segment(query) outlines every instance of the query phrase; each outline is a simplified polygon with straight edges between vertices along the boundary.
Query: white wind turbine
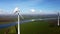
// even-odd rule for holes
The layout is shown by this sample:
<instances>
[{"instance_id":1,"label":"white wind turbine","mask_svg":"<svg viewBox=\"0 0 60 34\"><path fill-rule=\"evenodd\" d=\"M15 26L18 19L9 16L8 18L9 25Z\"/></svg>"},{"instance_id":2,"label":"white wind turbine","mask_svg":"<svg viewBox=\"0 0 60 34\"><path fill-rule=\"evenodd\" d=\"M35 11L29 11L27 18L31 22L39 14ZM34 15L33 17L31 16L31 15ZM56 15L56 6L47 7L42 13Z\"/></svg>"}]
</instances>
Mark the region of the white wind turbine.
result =
<instances>
[{"instance_id":1,"label":"white wind turbine","mask_svg":"<svg viewBox=\"0 0 60 34\"><path fill-rule=\"evenodd\" d=\"M57 23L58 27L60 25L59 22L59 11L58 14L58 25Z\"/></svg>"},{"instance_id":2,"label":"white wind turbine","mask_svg":"<svg viewBox=\"0 0 60 34\"><path fill-rule=\"evenodd\" d=\"M14 11L14 14L16 14L17 12L18 16L18 34L20 34L20 16L24 19L20 13L20 10L17 6Z\"/></svg>"}]
</instances>

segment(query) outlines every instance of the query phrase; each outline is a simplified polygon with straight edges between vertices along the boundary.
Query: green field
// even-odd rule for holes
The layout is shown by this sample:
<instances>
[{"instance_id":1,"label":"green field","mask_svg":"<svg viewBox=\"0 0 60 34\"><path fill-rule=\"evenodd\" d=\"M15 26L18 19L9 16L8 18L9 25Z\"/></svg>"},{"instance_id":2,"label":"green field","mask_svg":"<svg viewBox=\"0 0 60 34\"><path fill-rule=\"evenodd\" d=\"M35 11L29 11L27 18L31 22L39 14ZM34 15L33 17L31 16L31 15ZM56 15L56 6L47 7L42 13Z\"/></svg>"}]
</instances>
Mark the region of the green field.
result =
<instances>
[{"instance_id":1,"label":"green field","mask_svg":"<svg viewBox=\"0 0 60 34\"><path fill-rule=\"evenodd\" d=\"M25 23L21 24L21 34L60 34L60 27L54 26L55 27L51 27L51 23L50 25L49 21L33 21L35 22ZM52 24L52 26L53 26L53 25Z\"/></svg>"},{"instance_id":2,"label":"green field","mask_svg":"<svg viewBox=\"0 0 60 34\"><path fill-rule=\"evenodd\" d=\"M21 31L21 34L60 34L60 27L54 26L53 25L55 24L52 25L53 27L51 27L51 24L49 24L53 21L48 21L44 20L46 21L36 21L27 23L23 23L20 25L21 29L20 27ZM0 30L0 34L6 34L7 31L9 32L7 34L16 34L17 33L15 27L16 26L12 26L7 28L1 29ZM55 22L54 20L53 23ZM50 23L49 23L49 22L50 22Z\"/></svg>"},{"instance_id":3,"label":"green field","mask_svg":"<svg viewBox=\"0 0 60 34\"><path fill-rule=\"evenodd\" d=\"M11 26L11 27L0 29L0 34L16 34L15 26Z\"/></svg>"}]
</instances>

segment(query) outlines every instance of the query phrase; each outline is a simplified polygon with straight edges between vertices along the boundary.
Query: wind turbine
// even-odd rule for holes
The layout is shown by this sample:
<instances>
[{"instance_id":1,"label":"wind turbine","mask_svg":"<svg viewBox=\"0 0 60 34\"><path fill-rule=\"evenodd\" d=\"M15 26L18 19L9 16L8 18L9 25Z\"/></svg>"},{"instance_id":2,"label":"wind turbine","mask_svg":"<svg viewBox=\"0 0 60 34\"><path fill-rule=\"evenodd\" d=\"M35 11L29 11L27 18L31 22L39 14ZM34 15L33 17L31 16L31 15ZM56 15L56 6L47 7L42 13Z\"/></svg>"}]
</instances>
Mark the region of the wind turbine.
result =
<instances>
[{"instance_id":1,"label":"wind turbine","mask_svg":"<svg viewBox=\"0 0 60 34\"><path fill-rule=\"evenodd\" d=\"M58 14L58 25L57 23L58 27L60 25L59 22L59 11Z\"/></svg>"},{"instance_id":2,"label":"wind turbine","mask_svg":"<svg viewBox=\"0 0 60 34\"><path fill-rule=\"evenodd\" d=\"M20 14L20 10L17 6L14 11L14 15L15 14L17 13L18 17L18 34L20 34L20 16L24 19L22 15Z\"/></svg>"}]
</instances>

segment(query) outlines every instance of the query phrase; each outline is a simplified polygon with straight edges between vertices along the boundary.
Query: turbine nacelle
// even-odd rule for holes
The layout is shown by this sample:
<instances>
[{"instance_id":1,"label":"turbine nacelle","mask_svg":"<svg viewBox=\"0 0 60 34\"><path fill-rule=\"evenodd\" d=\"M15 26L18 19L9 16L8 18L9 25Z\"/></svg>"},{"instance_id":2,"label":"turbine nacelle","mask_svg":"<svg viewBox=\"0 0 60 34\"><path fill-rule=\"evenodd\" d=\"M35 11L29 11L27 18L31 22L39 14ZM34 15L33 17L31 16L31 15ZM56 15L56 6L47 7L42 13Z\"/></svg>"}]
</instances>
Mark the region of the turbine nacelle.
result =
<instances>
[{"instance_id":1,"label":"turbine nacelle","mask_svg":"<svg viewBox=\"0 0 60 34\"><path fill-rule=\"evenodd\" d=\"M21 13L20 14L20 10L17 6L14 10L13 14L17 15L15 14L17 14L23 19L24 19Z\"/></svg>"},{"instance_id":2,"label":"turbine nacelle","mask_svg":"<svg viewBox=\"0 0 60 34\"><path fill-rule=\"evenodd\" d=\"M14 14L17 13L19 13L20 10L17 6L14 10Z\"/></svg>"}]
</instances>

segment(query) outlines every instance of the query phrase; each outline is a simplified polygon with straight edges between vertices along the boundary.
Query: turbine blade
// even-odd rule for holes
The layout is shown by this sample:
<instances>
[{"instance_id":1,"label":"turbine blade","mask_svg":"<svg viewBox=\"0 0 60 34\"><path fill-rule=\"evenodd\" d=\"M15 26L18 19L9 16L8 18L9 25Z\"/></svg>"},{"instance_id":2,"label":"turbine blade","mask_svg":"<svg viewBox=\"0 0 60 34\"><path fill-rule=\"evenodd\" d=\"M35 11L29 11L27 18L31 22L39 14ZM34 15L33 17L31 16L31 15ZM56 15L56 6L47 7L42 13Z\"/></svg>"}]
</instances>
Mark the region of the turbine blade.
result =
<instances>
[{"instance_id":1,"label":"turbine blade","mask_svg":"<svg viewBox=\"0 0 60 34\"><path fill-rule=\"evenodd\" d=\"M19 16L20 15L23 20L24 18L20 12Z\"/></svg>"}]
</instances>

